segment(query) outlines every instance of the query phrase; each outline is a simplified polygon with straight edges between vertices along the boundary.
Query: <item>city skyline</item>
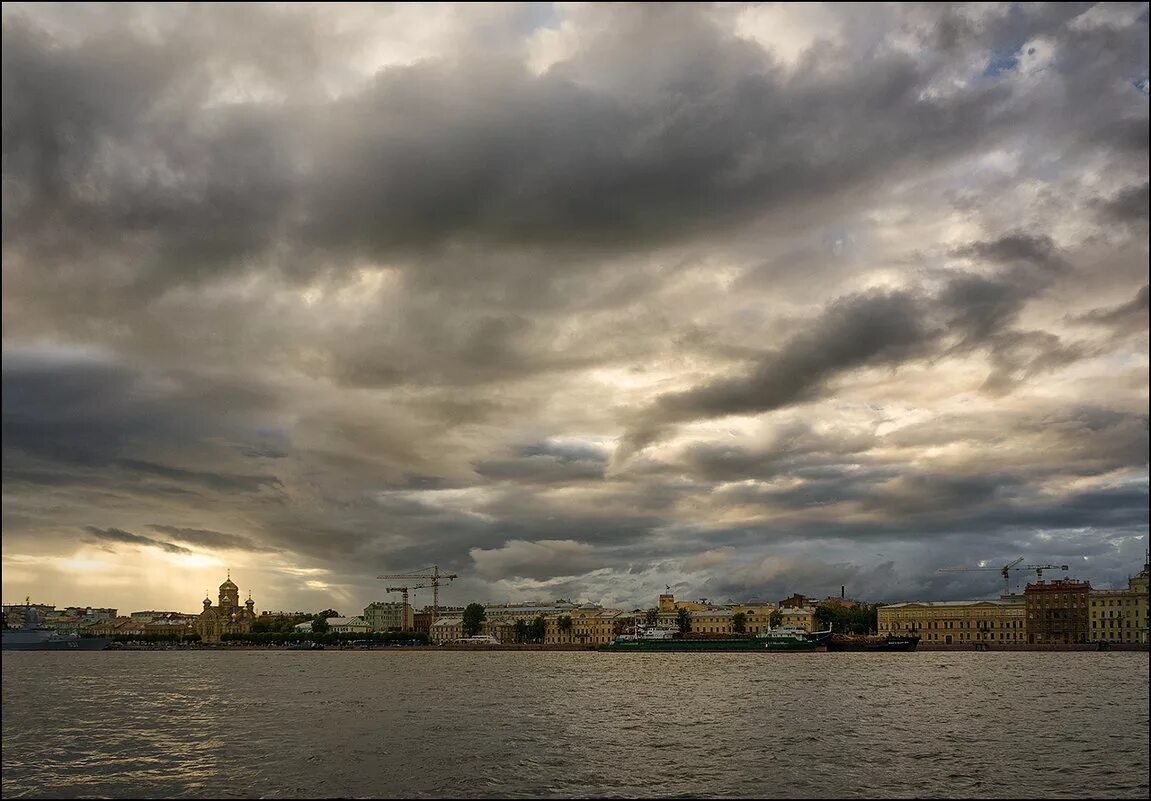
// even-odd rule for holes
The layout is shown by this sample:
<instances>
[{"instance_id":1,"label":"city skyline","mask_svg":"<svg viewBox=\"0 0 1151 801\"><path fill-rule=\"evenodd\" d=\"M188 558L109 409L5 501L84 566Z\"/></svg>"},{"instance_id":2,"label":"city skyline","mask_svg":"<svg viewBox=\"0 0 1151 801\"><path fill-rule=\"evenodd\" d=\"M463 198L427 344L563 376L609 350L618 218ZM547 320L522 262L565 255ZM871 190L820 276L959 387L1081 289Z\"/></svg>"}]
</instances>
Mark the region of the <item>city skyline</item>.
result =
<instances>
[{"instance_id":1,"label":"city skyline","mask_svg":"<svg viewBox=\"0 0 1151 801\"><path fill-rule=\"evenodd\" d=\"M1069 565L1067 576L1117 588L1142 567L1148 540L1148 16L1146 4L880 5L607 4L114 6L11 4L3 6L3 600L189 610L228 570L264 609L318 609L392 599L376 576L435 565L459 575L440 600L581 598L628 610L670 586L679 597L776 600L796 591L888 601L994 597L1004 586L996 572L941 574L938 568L1025 561Z\"/></svg>"}]
</instances>

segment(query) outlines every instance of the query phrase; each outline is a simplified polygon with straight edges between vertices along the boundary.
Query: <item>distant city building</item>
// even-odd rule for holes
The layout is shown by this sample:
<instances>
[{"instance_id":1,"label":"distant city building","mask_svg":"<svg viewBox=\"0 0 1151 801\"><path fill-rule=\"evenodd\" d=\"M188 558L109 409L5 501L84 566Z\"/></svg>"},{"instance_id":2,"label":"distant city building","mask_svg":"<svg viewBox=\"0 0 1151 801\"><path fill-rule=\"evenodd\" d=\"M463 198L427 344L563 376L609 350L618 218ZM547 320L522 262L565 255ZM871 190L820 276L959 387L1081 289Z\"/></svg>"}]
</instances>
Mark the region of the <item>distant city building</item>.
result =
<instances>
[{"instance_id":1,"label":"distant city building","mask_svg":"<svg viewBox=\"0 0 1151 801\"><path fill-rule=\"evenodd\" d=\"M361 633L365 634L373 632L373 627L362 617L356 616L354 617L334 617L326 618L329 627L329 631L333 633Z\"/></svg>"},{"instance_id":2,"label":"distant city building","mask_svg":"<svg viewBox=\"0 0 1151 801\"><path fill-rule=\"evenodd\" d=\"M43 621L55 613L55 605L45 604L24 604L11 604L3 605L2 609L6 624L11 628L21 628L24 623L26 609L30 607L35 613L35 620Z\"/></svg>"},{"instance_id":3,"label":"distant city building","mask_svg":"<svg viewBox=\"0 0 1151 801\"><path fill-rule=\"evenodd\" d=\"M107 636L138 637L146 634L145 623L139 620L133 620L129 617L124 616L111 619L102 619L87 628L88 633L95 636Z\"/></svg>"},{"instance_id":4,"label":"distant city building","mask_svg":"<svg viewBox=\"0 0 1151 801\"><path fill-rule=\"evenodd\" d=\"M93 621L101 619L109 619L117 617L117 609L113 608L73 607L69 607L64 610L65 616L74 617L87 618Z\"/></svg>"},{"instance_id":5,"label":"distant city building","mask_svg":"<svg viewBox=\"0 0 1151 801\"><path fill-rule=\"evenodd\" d=\"M430 633L430 629L433 615L431 607L425 607L425 608L413 614L413 627L416 632ZM449 617L461 617L464 611L464 607L453 606L449 607L441 606L438 612L440 618Z\"/></svg>"},{"instance_id":6,"label":"distant city building","mask_svg":"<svg viewBox=\"0 0 1151 801\"><path fill-rule=\"evenodd\" d=\"M781 621L781 626L799 628L807 632L812 632L816 630L815 608L811 607L785 607L781 606L779 610Z\"/></svg>"},{"instance_id":7,"label":"distant city building","mask_svg":"<svg viewBox=\"0 0 1151 801\"><path fill-rule=\"evenodd\" d=\"M465 636L462 617L440 617L435 623L430 625L429 634L432 643L437 644L453 640L461 639Z\"/></svg>"},{"instance_id":8,"label":"distant city building","mask_svg":"<svg viewBox=\"0 0 1151 801\"><path fill-rule=\"evenodd\" d=\"M257 617L251 595L241 607L239 601L239 590L236 584L231 581L230 574L224 583L219 586L218 605L213 605L210 599L206 597L203 602L203 610L197 618L194 627L203 642L218 642L223 634L248 633Z\"/></svg>"},{"instance_id":9,"label":"distant city building","mask_svg":"<svg viewBox=\"0 0 1151 801\"><path fill-rule=\"evenodd\" d=\"M877 615L878 634L908 634L920 636L923 642L944 645L972 644L977 642L1014 644L1026 642L1026 600L1020 595L1006 595L997 600L918 602L898 603L880 606Z\"/></svg>"},{"instance_id":10,"label":"distant city building","mask_svg":"<svg viewBox=\"0 0 1151 801\"><path fill-rule=\"evenodd\" d=\"M150 611L138 611L136 612L131 612L129 617L134 620L138 620L149 621L153 619L169 615L178 615L178 612Z\"/></svg>"},{"instance_id":11,"label":"distant city building","mask_svg":"<svg viewBox=\"0 0 1151 801\"><path fill-rule=\"evenodd\" d=\"M145 634L169 637L183 637L195 633L196 616L177 612L165 612L147 621L143 621Z\"/></svg>"},{"instance_id":12,"label":"distant city building","mask_svg":"<svg viewBox=\"0 0 1151 801\"><path fill-rule=\"evenodd\" d=\"M314 613L299 611L264 611L259 614L259 619L263 620L300 618L307 617L313 617Z\"/></svg>"},{"instance_id":13,"label":"distant city building","mask_svg":"<svg viewBox=\"0 0 1151 801\"><path fill-rule=\"evenodd\" d=\"M414 625L414 613L411 605L407 607L407 620L404 619L405 608L402 602L373 602L363 609L363 617L376 632L400 631L407 631L412 629Z\"/></svg>"},{"instance_id":14,"label":"distant city building","mask_svg":"<svg viewBox=\"0 0 1151 801\"><path fill-rule=\"evenodd\" d=\"M543 616L570 614L581 607L577 604L567 601L556 601L552 602L536 602L517 604L485 604L486 620L522 620L529 622Z\"/></svg>"},{"instance_id":15,"label":"distant city building","mask_svg":"<svg viewBox=\"0 0 1151 801\"><path fill-rule=\"evenodd\" d=\"M785 608L807 608L813 605L811 599L804 595L796 593L780 601L778 605L781 610Z\"/></svg>"},{"instance_id":16,"label":"distant city building","mask_svg":"<svg viewBox=\"0 0 1151 801\"><path fill-rule=\"evenodd\" d=\"M1025 593L1027 642L1039 644L1062 643L1087 643L1089 630L1088 621L1088 600L1091 588L1089 583L1068 579L1059 579L1048 582L1042 581L1026 584Z\"/></svg>"},{"instance_id":17,"label":"distant city building","mask_svg":"<svg viewBox=\"0 0 1151 801\"><path fill-rule=\"evenodd\" d=\"M1088 596L1089 626L1088 640L1093 641L1103 641L1119 643L1148 643L1148 589L1151 566L1145 564L1144 569L1137 576L1130 578L1126 589L1106 590L1091 590Z\"/></svg>"}]
</instances>

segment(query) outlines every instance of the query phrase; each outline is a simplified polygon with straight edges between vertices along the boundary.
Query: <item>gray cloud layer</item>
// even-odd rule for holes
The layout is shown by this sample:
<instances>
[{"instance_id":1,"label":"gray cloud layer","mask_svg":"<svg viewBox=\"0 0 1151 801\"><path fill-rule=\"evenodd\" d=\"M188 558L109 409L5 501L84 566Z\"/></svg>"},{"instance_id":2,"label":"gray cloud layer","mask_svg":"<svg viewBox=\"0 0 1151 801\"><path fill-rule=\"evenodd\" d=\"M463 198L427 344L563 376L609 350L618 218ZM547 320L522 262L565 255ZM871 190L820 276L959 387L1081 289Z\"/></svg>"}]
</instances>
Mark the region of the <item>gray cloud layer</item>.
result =
<instances>
[{"instance_id":1,"label":"gray cloud layer","mask_svg":"<svg viewBox=\"0 0 1151 801\"><path fill-rule=\"evenodd\" d=\"M835 591L841 583L883 599L995 592L980 574L934 574L935 567L987 559L1074 560L1082 576L1113 583L1138 566L1147 535L1147 13L1144 4L783 8L721 5L443 6L413 22L414 7L13 6L3 8L3 508L6 591L89 585L51 559L93 545L129 572L129 545L183 559L189 587L226 562L255 574L276 606L371 601L377 573L437 563L460 573L459 598L571 595L624 604L645 602L664 584L708 597Z\"/></svg>"}]
</instances>

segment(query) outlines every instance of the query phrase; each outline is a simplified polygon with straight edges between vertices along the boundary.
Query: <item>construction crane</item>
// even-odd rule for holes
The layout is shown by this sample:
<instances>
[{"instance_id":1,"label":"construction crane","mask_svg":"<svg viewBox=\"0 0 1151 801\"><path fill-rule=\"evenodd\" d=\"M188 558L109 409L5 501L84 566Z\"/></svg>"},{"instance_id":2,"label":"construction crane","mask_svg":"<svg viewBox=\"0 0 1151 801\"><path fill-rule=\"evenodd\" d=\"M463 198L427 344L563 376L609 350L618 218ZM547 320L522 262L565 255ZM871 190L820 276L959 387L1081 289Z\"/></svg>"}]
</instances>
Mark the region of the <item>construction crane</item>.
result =
<instances>
[{"instance_id":1,"label":"construction crane","mask_svg":"<svg viewBox=\"0 0 1151 801\"><path fill-rule=\"evenodd\" d=\"M1042 580L1043 570L1061 570L1065 571L1069 570L1069 565L1053 565L1049 564L1041 565L1020 565L1024 557L1020 557L1001 567L949 568L943 568L936 571L941 573L956 572L973 572L996 571L1000 573L1005 582L1005 594L1010 594L1010 575L1011 571L1030 570L1035 570L1038 579Z\"/></svg>"},{"instance_id":2,"label":"construction crane","mask_svg":"<svg viewBox=\"0 0 1151 801\"><path fill-rule=\"evenodd\" d=\"M418 585L395 587L389 587L384 590L388 593L395 591L402 592L402 598L403 606L402 629L407 630L410 618L409 615L409 591L412 591L429 587L431 585L423 584Z\"/></svg>"},{"instance_id":3,"label":"construction crane","mask_svg":"<svg viewBox=\"0 0 1151 801\"><path fill-rule=\"evenodd\" d=\"M406 573L381 575L376 578L383 580L397 580L401 581L414 580L427 580L428 584L433 590L433 602L432 621L433 625L438 617L438 595L441 580L451 581L459 577L455 574L441 573L437 564L430 567Z\"/></svg>"}]
</instances>

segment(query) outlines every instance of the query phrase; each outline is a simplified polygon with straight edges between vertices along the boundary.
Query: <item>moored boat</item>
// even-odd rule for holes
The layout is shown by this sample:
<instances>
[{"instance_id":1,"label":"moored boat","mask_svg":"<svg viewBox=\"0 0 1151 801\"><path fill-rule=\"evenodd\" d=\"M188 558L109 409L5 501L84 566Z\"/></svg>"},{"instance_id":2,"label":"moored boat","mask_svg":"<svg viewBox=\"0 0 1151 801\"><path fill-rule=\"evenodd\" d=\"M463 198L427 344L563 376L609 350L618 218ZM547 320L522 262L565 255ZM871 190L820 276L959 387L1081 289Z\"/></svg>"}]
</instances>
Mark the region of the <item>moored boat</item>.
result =
<instances>
[{"instance_id":1,"label":"moored boat","mask_svg":"<svg viewBox=\"0 0 1151 801\"><path fill-rule=\"evenodd\" d=\"M779 627L759 636L703 637L680 636L676 630L640 627L638 633L621 635L601 649L610 651L645 652L674 651L678 652L739 651L820 651L831 631L811 633L797 627Z\"/></svg>"},{"instance_id":2,"label":"moored boat","mask_svg":"<svg viewBox=\"0 0 1151 801\"><path fill-rule=\"evenodd\" d=\"M920 641L920 637L912 635L898 635L890 634L885 636L834 634L827 642L827 651L902 652L914 651Z\"/></svg>"},{"instance_id":3,"label":"moored boat","mask_svg":"<svg viewBox=\"0 0 1151 801\"><path fill-rule=\"evenodd\" d=\"M41 626L34 607L26 602L23 624L20 629L5 629L0 636L0 649L7 651L25 651L38 650L61 651L95 651L104 650L111 642L111 638L103 637L82 637L77 634L61 633Z\"/></svg>"},{"instance_id":4,"label":"moored boat","mask_svg":"<svg viewBox=\"0 0 1151 801\"><path fill-rule=\"evenodd\" d=\"M765 649L776 651L809 651L822 650L832 633L830 629L820 632L809 632L799 627L778 627L770 630L759 638L762 642Z\"/></svg>"}]
</instances>

